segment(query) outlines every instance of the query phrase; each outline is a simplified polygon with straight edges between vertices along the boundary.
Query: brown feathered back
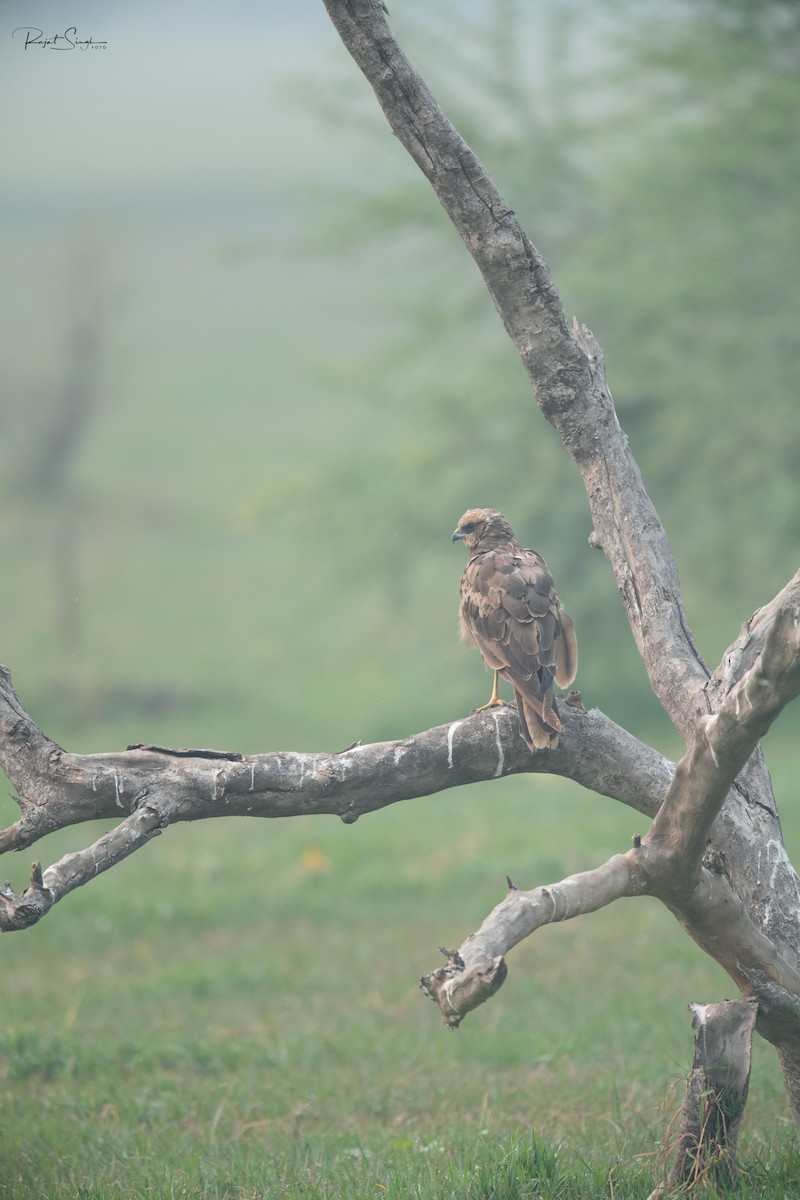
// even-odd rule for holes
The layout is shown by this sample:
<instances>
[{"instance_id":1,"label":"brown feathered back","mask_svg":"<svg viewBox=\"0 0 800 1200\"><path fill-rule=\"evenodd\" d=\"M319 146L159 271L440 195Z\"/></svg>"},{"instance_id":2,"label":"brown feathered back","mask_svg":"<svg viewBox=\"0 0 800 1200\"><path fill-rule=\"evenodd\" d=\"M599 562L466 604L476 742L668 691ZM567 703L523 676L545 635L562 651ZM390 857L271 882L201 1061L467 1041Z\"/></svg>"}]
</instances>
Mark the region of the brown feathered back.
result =
<instances>
[{"instance_id":1,"label":"brown feathered back","mask_svg":"<svg viewBox=\"0 0 800 1200\"><path fill-rule=\"evenodd\" d=\"M561 607L547 564L537 552L519 546L504 515L493 509L471 509L461 517L452 539L464 541L471 555L461 580L460 626L464 642L478 647L487 666L502 675L515 689L521 735L531 750L556 747L561 726L553 693L553 682L564 688L573 682L577 671L577 647L573 624Z\"/></svg>"}]
</instances>

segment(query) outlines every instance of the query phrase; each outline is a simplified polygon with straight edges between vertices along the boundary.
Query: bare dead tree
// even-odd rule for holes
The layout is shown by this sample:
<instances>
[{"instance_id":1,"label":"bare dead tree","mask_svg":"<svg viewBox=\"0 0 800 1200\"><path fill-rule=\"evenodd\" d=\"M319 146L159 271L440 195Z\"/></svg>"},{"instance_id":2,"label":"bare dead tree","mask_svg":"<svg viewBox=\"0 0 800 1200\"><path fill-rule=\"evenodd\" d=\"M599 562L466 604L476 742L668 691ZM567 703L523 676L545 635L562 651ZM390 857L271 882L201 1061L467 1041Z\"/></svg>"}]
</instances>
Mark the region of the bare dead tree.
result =
<instances>
[{"instance_id":1,"label":"bare dead tree","mask_svg":"<svg viewBox=\"0 0 800 1200\"><path fill-rule=\"evenodd\" d=\"M21 818L0 834L0 851L25 848L53 829L101 817L120 819L100 840L43 870L37 865L25 892L0 888L0 929L21 929L38 921L60 899L136 850L172 823L218 816L337 813L345 823L392 803L457 785L524 772L558 773L653 818L649 830L628 849L587 871L523 892L510 885L507 896L422 984L450 1028L502 986L508 950L543 925L578 917L625 897L654 896L665 905L699 946L720 963L756 1012L756 1030L776 1048L794 1121L800 1126L800 883L785 851L776 804L759 744L775 717L800 693L800 572L748 620L713 672L702 661L685 618L673 555L614 410L599 346L587 327L568 320L548 268L474 154L448 121L390 32L381 0L324 0L341 38L374 90L392 129L425 175L477 264L531 381L540 411L559 433L583 476L594 527L589 543L604 552L615 575L630 628L658 700L686 742L686 752L676 766L595 710L567 704L558 749L531 756L518 736L513 709L478 714L397 742L353 747L337 755L281 753L247 756L210 750L176 750L140 745L121 753L73 755L49 740L20 706L7 671L0 672L0 763L17 789ZM747 1021L736 1063L738 1128L750 1064ZM701 1063L713 1085L719 1063Z\"/></svg>"}]
</instances>

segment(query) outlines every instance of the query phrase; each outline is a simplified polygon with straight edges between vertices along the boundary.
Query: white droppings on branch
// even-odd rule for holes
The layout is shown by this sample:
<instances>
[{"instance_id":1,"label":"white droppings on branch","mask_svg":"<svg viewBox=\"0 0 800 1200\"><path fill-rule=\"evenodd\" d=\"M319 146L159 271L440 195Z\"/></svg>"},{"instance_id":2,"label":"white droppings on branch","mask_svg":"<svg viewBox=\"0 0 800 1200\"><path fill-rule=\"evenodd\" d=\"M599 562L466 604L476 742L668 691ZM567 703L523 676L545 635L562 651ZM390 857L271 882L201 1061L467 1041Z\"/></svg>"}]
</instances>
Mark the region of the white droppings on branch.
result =
<instances>
[{"instance_id":1,"label":"white droppings on branch","mask_svg":"<svg viewBox=\"0 0 800 1200\"><path fill-rule=\"evenodd\" d=\"M58 862L51 865L44 872L42 878L43 887L52 895L54 891L59 889L62 884L60 865L63 860L59 860Z\"/></svg>"},{"instance_id":2,"label":"white droppings on branch","mask_svg":"<svg viewBox=\"0 0 800 1200\"><path fill-rule=\"evenodd\" d=\"M768 898L764 910L764 918L768 923L772 916L775 880L779 869L780 845L775 839L770 839L766 844L765 848L766 864L772 868L766 885ZM760 883L761 851L758 853L758 871ZM773 852L776 852L773 860Z\"/></svg>"},{"instance_id":3,"label":"white droppings on branch","mask_svg":"<svg viewBox=\"0 0 800 1200\"><path fill-rule=\"evenodd\" d=\"M688 1005L689 1008L696 1020L697 1027L701 1027L705 1025L708 1012L710 1006L706 1004L702 1004L694 1002Z\"/></svg>"},{"instance_id":4,"label":"white droppings on branch","mask_svg":"<svg viewBox=\"0 0 800 1200\"><path fill-rule=\"evenodd\" d=\"M456 730L464 723L460 720L452 723L448 728L447 738L448 754L448 769L453 769L453 741Z\"/></svg>"},{"instance_id":5,"label":"white droppings on branch","mask_svg":"<svg viewBox=\"0 0 800 1200\"><path fill-rule=\"evenodd\" d=\"M553 910L550 920L557 921L569 918L569 902L567 898L565 901L565 911L563 917L559 916L559 899L562 894L558 885L550 885L542 889L542 894L547 895L552 904Z\"/></svg>"},{"instance_id":6,"label":"white droppings on branch","mask_svg":"<svg viewBox=\"0 0 800 1200\"><path fill-rule=\"evenodd\" d=\"M718 714L714 714L706 717L699 722L707 742L715 767L719 768L719 762L711 740L711 734L715 726L718 719Z\"/></svg>"},{"instance_id":7,"label":"white droppings on branch","mask_svg":"<svg viewBox=\"0 0 800 1200\"><path fill-rule=\"evenodd\" d=\"M441 997L446 1002L445 1006L451 1015L457 1015L458 1011L452 1000L452 992L454 980L451 979L446 981L441 990Z\"/></svg>"},{"instance_id":8,"label":"white droppings on branch","mask_svg":"<svg viewBox=\"0 0 800 1200\"><path fill-rule=\"evenodd\" d=\"M491 714L493 718L495 726L495 738L498 751L498 763L494 774L495 779L501 777L503 773L505 757L501 741L498 719L498 715L495 710L491 710Z\"/></svg>"},{"instance_id":9,"label":"white droppings on branch","mask_svg":"<svg viewBox=\"0 0 800 1200\"><path fill-rule=\"evenodd\" d=\"M752 693L758 689L765 690L763 689L773 690L773 685L772 681L759 671L754 670L744 679L744 694L751 708L755 708L759 700L754 701Z\"/></svg>"},{"instance_id":10,"label":"white droppings on branch","mask_svg":"<svg viewBox=\"0 0 800 1200\"><path fill-rule=\"evenodd\" d=\"M773 915L775 899L780 903L781 890L779 886L781 872L787 872L787 878L793 878L796 900L800 907L800 889L785 848L779 840L773 838L768 840L763 848L758 850L756 877L758 885L762 884L761 868L763 859L769 872L768 877L763 883L767 896L763 916L764 922L769 923Z\"/></svg>"}]
</instances>

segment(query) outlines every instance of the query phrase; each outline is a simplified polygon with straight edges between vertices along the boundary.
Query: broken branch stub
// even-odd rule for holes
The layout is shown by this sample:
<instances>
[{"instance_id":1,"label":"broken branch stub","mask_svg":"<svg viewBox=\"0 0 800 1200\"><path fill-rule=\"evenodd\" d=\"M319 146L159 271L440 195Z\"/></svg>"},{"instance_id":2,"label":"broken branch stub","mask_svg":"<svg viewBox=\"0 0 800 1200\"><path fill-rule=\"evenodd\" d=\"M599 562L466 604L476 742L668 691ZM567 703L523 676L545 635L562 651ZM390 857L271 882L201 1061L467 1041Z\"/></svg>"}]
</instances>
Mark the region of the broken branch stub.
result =
<instances>
[{"instance_id":1,"label":"broken branch stub","mask_svg":"<svg viewBox=\"0 0 800 1200\"><path fill-rule=\"evenodd\" d=\"M502 956L482 959L470 965L466 965L458 950L441 950L448 957L448 963L420 979L420 989L438 1005L445 1027L456 1030L467 1013L478 1007L493 996L501 987L507 976L507 966Z\"/></svg>"},{"instance_id":2,"label":"broken branch stub","mask_svg":"<svg viewBox=\"0 0 800 1200\"><path fill-rule=\"evenodd\" d=\"M738 1000L706 1004L689 1004L695 1036L693 1064L688 1077L678 1136L674 1144L673 1160L665 1181L651 1195L649 1200L659 1200L673 1189L695 1185L711 1175L732 1178L736 1168L735 1159L737 1139L749 1088L752 1039L758 1008L756 1000Z\"/></svg>"}]
</instances>

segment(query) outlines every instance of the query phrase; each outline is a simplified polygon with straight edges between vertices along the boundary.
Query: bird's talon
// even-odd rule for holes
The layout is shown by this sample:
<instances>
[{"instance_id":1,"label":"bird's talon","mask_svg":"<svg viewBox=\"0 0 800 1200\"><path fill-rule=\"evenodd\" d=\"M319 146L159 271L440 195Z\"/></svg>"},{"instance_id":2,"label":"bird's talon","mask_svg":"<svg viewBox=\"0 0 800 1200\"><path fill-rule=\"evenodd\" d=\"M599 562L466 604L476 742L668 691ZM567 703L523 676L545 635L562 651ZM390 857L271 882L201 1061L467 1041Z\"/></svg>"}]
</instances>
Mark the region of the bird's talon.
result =
<instances>
[{"instance_id":1,"label":"bird's talon","mask_svg":"<svg viewBox=\"0 0 800 1200\"><path fill-rule=\"evenodd\" d=\"M485 704L473 710L473 716L496 707L505 707L506 703L503 699L497 698L493 698Z\"/></svg>"}]
</instances>

